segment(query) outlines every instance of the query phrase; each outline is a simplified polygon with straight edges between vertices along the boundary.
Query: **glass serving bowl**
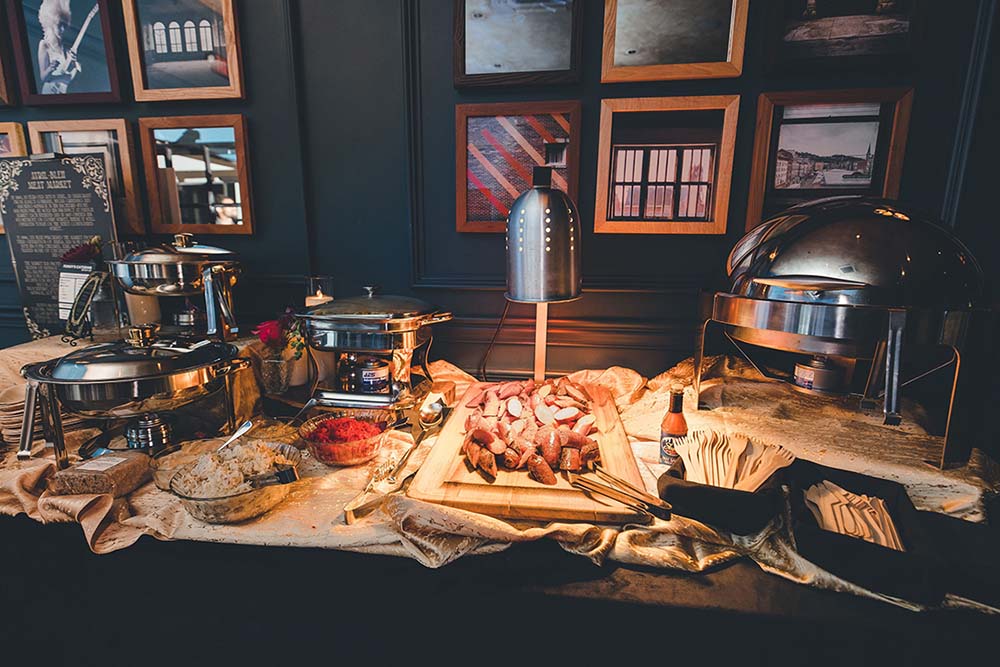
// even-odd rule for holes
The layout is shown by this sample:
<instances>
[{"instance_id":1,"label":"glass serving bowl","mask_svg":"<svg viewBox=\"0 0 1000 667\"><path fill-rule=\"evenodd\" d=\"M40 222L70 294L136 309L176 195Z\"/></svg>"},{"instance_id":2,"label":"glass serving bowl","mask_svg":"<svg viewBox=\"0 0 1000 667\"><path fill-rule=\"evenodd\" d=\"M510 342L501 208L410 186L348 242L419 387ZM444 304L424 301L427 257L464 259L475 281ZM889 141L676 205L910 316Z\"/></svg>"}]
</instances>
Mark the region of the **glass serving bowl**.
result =
<instances>
[{"instance_id":1,"label":"glass serving bowl","mask_svg":"<svg viewBox=\"0 0 1000 667\"><path fill-rule=\"evenodd\" d=\"M181 501L188 513L198 520L215 524L237 523L257 517L271 510L285 499L290 491L291 484L281 484L266 486L229 495L211 498L200 498L188 496L178 491L177 484L182 471L195 464L192 462L178 470L170 479L169 490ZM296 466L301 463L302 452L294 446L281 443L265 443Z\"/></svg>"},{"instance_id":2,"label":"glass serving bowl","mask_svg":"<svg viewBox=\"0 0 1000 667\"><path fill-rule=\"evenodd\" d=\"M329 466L352 466L366 463L376 456L390 433L386 427L397 419L398 411L393 409L375 408L366 409L356 408L345 408L325 412L306 421L299 429L299 435L314 458ZM365 439L336 443L325 443L316 441L314 435L317 428L321 423L343 417L352 417L358 420L380 425L381 433Z\"/></svg>"}]
</instances>

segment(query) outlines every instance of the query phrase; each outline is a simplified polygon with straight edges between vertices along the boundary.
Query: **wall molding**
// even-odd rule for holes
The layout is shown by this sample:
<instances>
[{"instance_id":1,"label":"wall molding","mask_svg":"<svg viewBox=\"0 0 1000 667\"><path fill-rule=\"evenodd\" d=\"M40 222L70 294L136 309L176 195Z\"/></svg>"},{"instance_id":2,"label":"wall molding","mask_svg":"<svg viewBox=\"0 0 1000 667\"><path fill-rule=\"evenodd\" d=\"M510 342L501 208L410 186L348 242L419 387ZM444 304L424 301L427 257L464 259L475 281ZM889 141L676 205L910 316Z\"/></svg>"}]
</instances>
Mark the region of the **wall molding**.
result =
<instances>
[{"instance_id":1,"label":"wall molding","mask_svg":"<svg viewBox=\"0 0 1000 667\"><path fill-rule=\"evenodd\" d=\"M941 219L953 229L956 225L960 206L968 159L976 123L979 102L986 65L989 56L990 40L997 8L997 0L979 0L970 50L969 63L965 73L965 78L956 125L956 135L948 170L941 211Z\"/></svg>"}]
</instances>

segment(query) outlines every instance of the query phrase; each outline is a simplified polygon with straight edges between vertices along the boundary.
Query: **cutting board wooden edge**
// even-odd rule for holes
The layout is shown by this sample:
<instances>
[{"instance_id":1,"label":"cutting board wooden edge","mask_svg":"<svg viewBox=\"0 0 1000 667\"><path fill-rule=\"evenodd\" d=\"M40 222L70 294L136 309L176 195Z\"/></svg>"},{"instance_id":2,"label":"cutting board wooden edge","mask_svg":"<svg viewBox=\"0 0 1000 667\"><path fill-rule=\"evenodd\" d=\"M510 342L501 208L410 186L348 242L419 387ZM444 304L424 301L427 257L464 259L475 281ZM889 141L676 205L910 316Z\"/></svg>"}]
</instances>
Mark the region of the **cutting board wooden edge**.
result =
<instances>
[{"instance_id":1,"label":"cutting board wooden edge","mask_svg":"<svg viewBox=\"0 0 1000 667\"><path fill-rule=\"evenodd\" d=\"M458 403L438 437L431 451L407 491L407 496L419 500L436 503L498 517L539 521L566 520L616 524L633 522L641 518L640 514L622 505L575 489L557 488L539 484L535 487L523 488L485 484L467 484L450 481L457 465L465 465L460 450L464 434L464 423L471 409L465 407L465 403L489 383L477 383L472 385ZM585 385L592 399L591 409L595 415L598 432L595 437L600 447L602 461L607 469L640 487L644 486L639 469L610 391L600 385Z\"/></svg>"}]
</instances>

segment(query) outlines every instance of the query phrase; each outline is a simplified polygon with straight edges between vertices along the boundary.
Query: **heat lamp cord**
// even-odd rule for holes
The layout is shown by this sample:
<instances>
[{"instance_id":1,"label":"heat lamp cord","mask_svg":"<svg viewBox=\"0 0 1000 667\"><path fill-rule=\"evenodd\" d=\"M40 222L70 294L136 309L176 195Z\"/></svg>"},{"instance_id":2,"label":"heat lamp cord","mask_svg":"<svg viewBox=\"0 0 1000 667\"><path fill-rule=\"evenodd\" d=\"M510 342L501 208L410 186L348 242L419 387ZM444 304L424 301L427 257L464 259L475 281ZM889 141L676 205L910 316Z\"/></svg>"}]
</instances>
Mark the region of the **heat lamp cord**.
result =
<instances>
[{"instance_id":1,"label":"heat lamp cord","mask_svg":"<svg viewBox=\"0 0 1000 667\"><path fill-rule=\"evenodd\" d=\"M478 368L479 377L484 382L486 382L487 363L490 355L495 345L497 339L508 314L511 302L505 298L505 306L499 320L490 342L481 359Z\"/></svg>"}]
</instances>

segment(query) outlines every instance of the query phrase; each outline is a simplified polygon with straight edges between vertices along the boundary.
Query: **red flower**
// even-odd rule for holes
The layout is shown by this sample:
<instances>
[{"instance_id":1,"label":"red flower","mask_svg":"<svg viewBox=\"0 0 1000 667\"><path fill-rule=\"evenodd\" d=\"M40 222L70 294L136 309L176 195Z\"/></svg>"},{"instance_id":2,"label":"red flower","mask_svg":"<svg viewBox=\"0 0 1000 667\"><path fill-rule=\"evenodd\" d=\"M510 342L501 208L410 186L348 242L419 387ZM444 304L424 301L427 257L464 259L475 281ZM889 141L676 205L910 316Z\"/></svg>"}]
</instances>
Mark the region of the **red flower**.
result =
<instances>
[{"instance_id":1,"label":"red flower","mask_svg":"<svg viewBox=\"0 0 1000 667\"><path fill-rule=\"evenodd\" d=\"M258 335L259 339L264 345L277 349L281 349L284 345L284 334L282 326L278 320L271 320L260 323L253 331L254 334Z\"/></svg>"},{"instance_id":2,"label":"red flower","mask_svg":"<svg viewBox=\"0 0 1000 667\"><path fill-rule=\"evenodd\" d=\"M74 247L64 253L61 257L61 261L65 263L86 263L91 261L100 255L100 246L89 242Z\"/></svg>"}]
</instances>

